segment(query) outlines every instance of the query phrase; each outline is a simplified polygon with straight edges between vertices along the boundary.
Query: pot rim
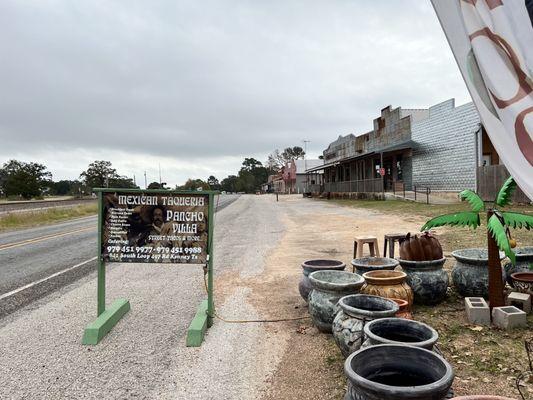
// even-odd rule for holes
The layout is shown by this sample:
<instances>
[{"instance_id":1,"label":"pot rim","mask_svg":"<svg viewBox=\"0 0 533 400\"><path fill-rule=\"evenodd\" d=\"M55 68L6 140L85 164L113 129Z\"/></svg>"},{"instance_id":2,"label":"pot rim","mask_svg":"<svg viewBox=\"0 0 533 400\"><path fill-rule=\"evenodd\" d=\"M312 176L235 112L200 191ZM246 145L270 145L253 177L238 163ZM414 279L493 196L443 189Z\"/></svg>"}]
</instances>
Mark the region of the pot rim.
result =
<instances>
[{"instance_id":1,"label":"pot rim","mask_svg":"<svg viewBox=\"0 0 533 400\"><path fill-rule=\"evenodd\" d=\"M351 262L352 266L356 267L371 268L377 268L375 269L383 268L397 267L399 264L398 260L392 258L384 257L372 257L363 257L352 259ZM381 264L374 265L367 263L363 262L363 260L367 261L374 260L383 263Z\"/></svg>"},{"instance_id":2,"label":"pot rim","mask_svg":"<svg viewBox=\"0 0 533 400\"><path fill-rule=\"evenodd\" d=\"M441 269L446 261L446 257L441 257L443 258L435 260L419 261L415 261L409 260L399 259L399 262L402 268L406 268L419 269L419 270L424 269Z\"/></svg>"},{"instance_id":3,"label":"pot rim","mask_svg":"<svg viewBox=\"0 0 533 400\"><path fill-rule=\"evenodd\" d=\"M486 248L465 248L463 249L459 249L452 251L451 255L457 260L467 264L482 265L487 265L488 263L488 252ZM473 257L467 256L461 253L468 250L479 250L487 252L486 258ZM500 261L506 257L504 253L500 251L499 253L500 257Z\"/></svg>"},{"instance_id":4,"label":"pot rim","mask_svg":"<svg viewBox=\"0 0 533 400\"><path fill-rule=\"evenodd\" d=\"M301 267L305 270L309 271L330 270L345 270L346 264L340 260L328 259L310 259L302 262ZM326 261L332 263L329 265L321 266L317 265L307 264L311 262L316 262L318 261Z\"/></svg>"},{"instance_id":5,"label":"pot rim","mask_svg":"<svg viewBox=\"0 0 533 400\"><path fill-rule=\"evenodd\" d=\"M370 271L363 273L363 277L368 284L385 285L389 284L391 285L403 283L407 279L407 275L404 271L388 270L377 270L375 271Z\"/></svg>"},{"instance_id":6,"label":"pot rim","mask_svg":"<svg viewBox=\"0 0 533 400\"><path fill-rule=\"evenodd\" d=\"M453 367L441 356L429 350L419 347L396 344L381 344L364 348L353 353L345 360L344 369L346 375L350 381L355 382L360 386L373 392L377 390L384 391L393 391L399 394L403 394L408 390L412 395L417 396L428 395L433 394L434 391L439 390L443 391L452 386L454 375ZM367 351L372 351L381 347L388 348L396 347L401 348L409 348L413 351L422 353L426 352L428 356L436 358L445 368L445 374L438 380L429 384L416 386L407 386L403 387L387 385L371 381L355 373L351 367L352 360L360 354Z\"/></svg>"},{"instance_id":7,"label":"pot rim","mask_svg":"<svg viewBox=\"0 0 533 400\"><path fill-rule=\"evenodd\" d=\"M533 282L533 271L527 272L529 271L525 271L521 272L516 272L512 274L511 273L511 277L514 281L527 283L532 284ZM530 277L530 279L523 279L526 277ZM525 277L523 278L519 277L521 276Z\"/></svg>"},{"instance_id":8,"label":"pot rim","mask_svg":"<svg viewBox=\"0 0 533 400\"><path fill-rule=\"evenodd\" d=\"M357 274L352 272L335 270L322 270L320 271L316 271L309 274L309 279L314 290L315 289L319 289L329 291L339 292L351 290L357 291L364 283L364 278ZM340 276L344 275L345 277L352 278L352 281L343 283L339 282L338 283L325 281L320 279L320 275L324 273L333 273Z\"/></svg>"},{"instance_id":9,"label":"pot rim","mask_svg":"<svg viewBox=\"0 0 533 400\"><path fill-rule=\"evenodd\" d=\"M382 318L392 316L399 311L399 305L394 301L390 299L378 296L373 295L361 294L353 294L342 297L338 302L339 307L348 315L356 318L360 316L366 317L377 318ZM365 297L379 299L391 304L391 310L372 311L359 308L348 305L346 302L349 298L355 298L360 298Z\"/></svg>"},{"instance_id":10,"label":"pot rim","mask_svg":"<svg viewBox=\"0 0 533 400\"><path fill-rule=\"evenodd\" d=\"M430 349L432 348L434 344L438 341L439 336L437 331L430 326L424 323L417 321L398 318L393 318L389 317L374 320L369 322L365 324L363 329L365 335L372 340L386 344L402 344ZM423 341L415 342L403 342L391 340L377 335L371 331L371 328L382 323L388 321L396 322L413 326L421 326L431 332L431 338Z\"/></svg>"}]
</instances>

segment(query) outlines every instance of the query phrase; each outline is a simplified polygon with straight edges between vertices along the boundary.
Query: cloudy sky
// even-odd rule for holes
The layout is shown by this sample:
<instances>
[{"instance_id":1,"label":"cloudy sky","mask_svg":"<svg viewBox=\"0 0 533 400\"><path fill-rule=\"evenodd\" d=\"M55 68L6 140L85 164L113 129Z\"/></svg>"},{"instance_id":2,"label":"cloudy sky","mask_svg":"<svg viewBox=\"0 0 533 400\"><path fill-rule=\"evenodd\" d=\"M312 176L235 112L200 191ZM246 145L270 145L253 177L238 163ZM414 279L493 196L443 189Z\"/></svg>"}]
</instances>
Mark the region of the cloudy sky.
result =
<instances>
[{"instance_id":1,"label":"cloudy sky","mask_svg":"<svg viewBox=\"0 0 533 400\"><path fill-rule=\"evenodd\" d=\"M182 184L188 177L205 178L211 174L221 178L237 171L244 157L254 156L263 162L273 149L302 144L303 139L310 140L307 153L314 158L340 134L363 133L371 129L372 119L379 115L379 110L388 105L422 109L454 96L458 104L471 101L429 0L351 0L325 1L297 0L245 1L199 0L101 1L39 0L31 1L5 0L0 2L0 46L3 55L0 64L0 164L12 158L45 163L56 180L77 178L90 162L102 159L111 161L121 175L136 176L138 184L146 169L149 182L157 180L159 162L166 182Z\"/></svg>"}]
</instances>

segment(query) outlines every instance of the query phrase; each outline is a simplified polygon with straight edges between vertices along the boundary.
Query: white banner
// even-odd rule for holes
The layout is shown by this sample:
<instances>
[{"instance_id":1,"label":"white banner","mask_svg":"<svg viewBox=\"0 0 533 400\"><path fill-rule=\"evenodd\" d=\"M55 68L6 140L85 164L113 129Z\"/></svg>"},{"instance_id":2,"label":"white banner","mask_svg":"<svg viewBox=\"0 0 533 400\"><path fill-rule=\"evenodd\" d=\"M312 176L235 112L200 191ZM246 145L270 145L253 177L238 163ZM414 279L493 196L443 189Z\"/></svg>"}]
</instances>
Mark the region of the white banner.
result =
<instances>
[{"instance_id":1,"label":"white banner","mask_svg":"<svg viewBox=\"0 0 533 400\"><path fill-rule=\"evenodd\" d=\"M533 200L533 35L533 0L431 0L472 98L477 108L484 126L501 159L517 183L527 196Z\"/></svg>"}]
</instances>

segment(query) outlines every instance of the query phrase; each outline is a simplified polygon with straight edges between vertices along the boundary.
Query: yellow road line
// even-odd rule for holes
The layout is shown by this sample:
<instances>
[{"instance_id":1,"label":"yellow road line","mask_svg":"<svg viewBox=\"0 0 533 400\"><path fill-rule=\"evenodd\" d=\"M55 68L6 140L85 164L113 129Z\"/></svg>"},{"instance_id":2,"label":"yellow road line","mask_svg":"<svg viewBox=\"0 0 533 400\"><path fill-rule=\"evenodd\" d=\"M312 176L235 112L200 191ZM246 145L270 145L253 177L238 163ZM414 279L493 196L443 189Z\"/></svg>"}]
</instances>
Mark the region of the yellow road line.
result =
<instances>
[{"instance_id":1,"label":"yellow road line","mask_svg":"<svg viewBox=\"0 0 533 400\"><path fill-rule=\"evenodd\" d=\"M92 230L96 229L93 227L86 227L88 228L83 228L71 231L63 232L44 236L25 240L19 242L9 243L0 246L0 250L9 249L39 242L72 234Z\"/></svg>"}]
</instances>

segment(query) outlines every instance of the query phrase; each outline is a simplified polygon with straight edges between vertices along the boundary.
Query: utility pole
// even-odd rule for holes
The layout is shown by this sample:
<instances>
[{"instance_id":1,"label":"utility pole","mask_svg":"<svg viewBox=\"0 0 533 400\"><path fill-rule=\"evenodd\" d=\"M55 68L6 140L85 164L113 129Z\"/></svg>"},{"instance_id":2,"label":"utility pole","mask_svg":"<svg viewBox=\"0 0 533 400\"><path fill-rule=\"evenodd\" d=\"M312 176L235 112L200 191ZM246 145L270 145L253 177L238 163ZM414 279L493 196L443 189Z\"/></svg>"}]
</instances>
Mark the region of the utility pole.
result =
<instances>
[{"instance_id":1,"label":"utility pole","mask_svg":"<svg viewBox=\"0 0 533 400\"><path fill-rule=\"evenodd\" d=\"M159 188L161 189L162 178L161 177L161 166L159 162Z\"/></svg>"},{"instance_id":2,"label":"utility pole","mask_svg":"<svg viewBox=\"0 0 533 400\"><path fill-rule=\"evenodd\" d=\"M307 152L307 143L311 142L309 141L311 140L303 139L304 147L304 168L306 176L305 193L308 193L308 186L309 176L307 172L307 164L306 160Z\"/></svg>"},{"instance_id":3,"label":"utility pole","mask_svg":"<svg viewBox=\"0 0 533 400\"><path fill-rule=\"evenodd\" d=\"M147 178L146 171L144 171L144 177L145 185L145 189L147 189Z\"/></svg>"}]
</instances>

